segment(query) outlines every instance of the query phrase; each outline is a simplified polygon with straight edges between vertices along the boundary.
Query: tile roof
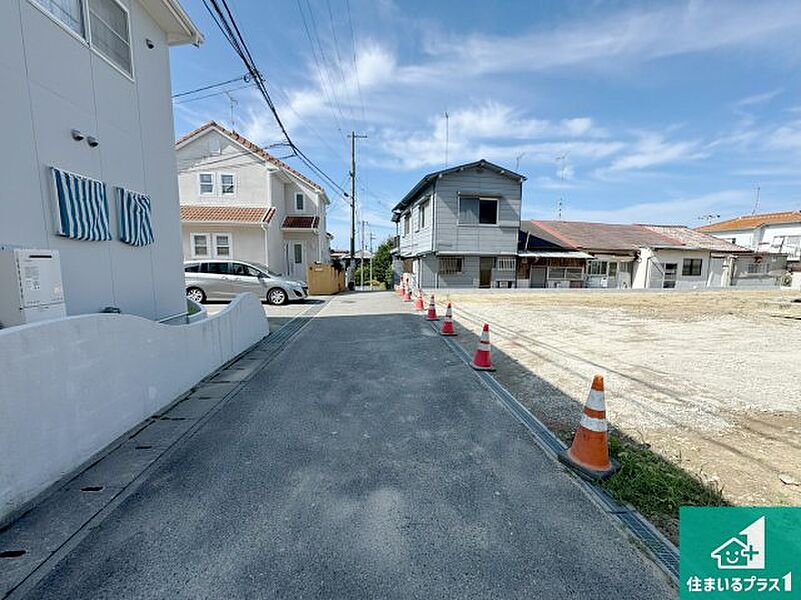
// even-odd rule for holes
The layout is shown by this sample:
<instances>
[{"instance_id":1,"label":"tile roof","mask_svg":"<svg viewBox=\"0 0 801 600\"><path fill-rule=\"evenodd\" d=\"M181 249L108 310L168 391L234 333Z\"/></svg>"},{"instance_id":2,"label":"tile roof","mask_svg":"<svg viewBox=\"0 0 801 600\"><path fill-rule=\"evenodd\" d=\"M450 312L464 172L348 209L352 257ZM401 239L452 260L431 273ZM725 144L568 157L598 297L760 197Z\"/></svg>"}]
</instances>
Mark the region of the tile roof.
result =
<instances>
[{"instance_id":1,"label":"tile roof","mask_svg":"<svg viewBox=\"0 0 801 600\"><path fill-rule=\"evenodd\" d=\"M181 205L180 210L181 220L188 222L209 222L242 223L269 223L276 212L276 207L213 206L209 205Z\"/></svg>"},{"instance_id":2,"label":"tile roof","mask_svg":"<svg viewBox=\"0 0 801 600\"><path fill-rule=\"evenodd\" d=\"M801 210L790 211L739 216L739 217L704 226L698 227L697 231L705 232L709 233L716 232L749 229L753 229L763 225L789 223L797 223L801 222Z\"/></svg>"},{"instance_id":3,"label":"tile roof","mask_svg":"<svg viewBox=\"0 0 801 600\"><path fill-rule=\"evenodd\" d=\"M319 225L319 216L309 216L287 215L282 224L282 228L301 229L317 229Z\"/></svg>"},{"instance_id":4,"label":"tile roof","mask_svg":"<svg viewBox=\"0 0 801 600\"><path fill-rule=\"evenodd\" d=\"M684 226L643 225L643 227L670 237L689 247L694 247L717 252L728 252L732 253L743 252L751 253L751 250L731 243L721 239Z\"/></svg>"},{"instance_id":5,"label":"tile roof","mask_svg":"<svg viewBox=\"0 0 801 600\"><path fill-rule=\"evenodd\" d=\"M262 148L234 131L225 128L213 121L210 121L205 124L181 137L176 142L176 147L196 136L210 129L214 129L238 143L268 162L290 173L304 182L319 193L325 194L324 189L319 185L285 163L267 152Z\"/></svg>"},{"instance_id":6,"label":"tile roof","mask_svg":"<svg viewBox=\"0 0 801 600\"><path fill-rule=\"evenodd\" d=\"M556 243L565 248L619 251L632 251L644 247L681 247L683 244L675 239L638 225L614 224L566 221L549 221L536 220L520 222L525 231L550 243Z\"/></svg>"}]
</instances>

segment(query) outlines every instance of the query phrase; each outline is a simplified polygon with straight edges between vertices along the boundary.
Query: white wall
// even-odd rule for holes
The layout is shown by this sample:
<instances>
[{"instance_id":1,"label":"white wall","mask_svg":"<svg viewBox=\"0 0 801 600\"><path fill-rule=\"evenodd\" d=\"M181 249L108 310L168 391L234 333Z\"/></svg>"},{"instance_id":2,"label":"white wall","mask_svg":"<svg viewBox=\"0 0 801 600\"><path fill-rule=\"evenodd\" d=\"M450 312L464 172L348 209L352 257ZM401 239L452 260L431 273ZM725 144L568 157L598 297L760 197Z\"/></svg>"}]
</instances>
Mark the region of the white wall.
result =
<instances>
[{"instance_id":1,"label":"white wall","mask_svg":"<svg viewBox=\"0 0 801 600\"><path fill-rule=\"evenodd\" d=\"M67 311L72 315L95 312L106 305L118 306L124 312L152 318L161 318L185 311L174 150L168 49L164 33L136 0L122 1L129 8L135 81L131 81L94 52L83 41L67 31L27 0L0 1L0 124L7 140L0 150L0 243L60 251ZM138 249L119 242L86 242L55 236L49 168L50 164L107 182L112 232L117 234L114 184L151 195L155 244ZM72 139L70 132L74 127L101 140L96 148ZM152 51L145 46L146 37L156 42Z\"/></svg>"},{"instance_id":2,"label":"white wall","mask_svg":"<svg viewBox=\"0 0 801 600\"><path fill-rule=\"evenodd\" d=\"M115 439L168 404L214 370L252 345L268 334L267 320L259 300L254 294L242 294L216 316L188 325L165 325L131 315L86 315L0 330L0 362L3 366L3 375L0 379L0 520L99 451Z\"/></svg>"},{"instance_id":3,"label":"white wall","mask_svg":"<svg viewBox=\"0 0 801 600\"><path fill-rule=\"evenodd\" d=\"M202 258L224 258L214 255L213 240L210 236L216 233L225 233L232 236L231 254L230 258L234 260L242 260L267 264L265 249L265 232L259 224L247 225L207 225L200 223L183 223L182 228L182 235L183 253L187 260L194 259L191 244L191 234L195 233L202 234L209 234L209 250L212 255Z\"/></svg>"}]
</instances>

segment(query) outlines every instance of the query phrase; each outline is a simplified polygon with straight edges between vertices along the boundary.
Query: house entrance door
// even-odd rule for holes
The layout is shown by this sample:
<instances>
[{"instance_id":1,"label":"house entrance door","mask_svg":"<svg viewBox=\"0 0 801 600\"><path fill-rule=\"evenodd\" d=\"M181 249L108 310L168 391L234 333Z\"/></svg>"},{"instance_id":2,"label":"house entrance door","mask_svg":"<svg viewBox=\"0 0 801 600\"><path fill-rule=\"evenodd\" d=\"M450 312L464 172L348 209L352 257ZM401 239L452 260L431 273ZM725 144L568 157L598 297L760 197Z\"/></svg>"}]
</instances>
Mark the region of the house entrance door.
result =
<instances>
[{"instance_id":1,"label":"house entrance door","mask_svg":"<svg viewBox=\"0 0 801 600\"><path fill-rule=\"evenodd\" d=\"M723 276L725 261L725 259L721 257L711 257L707 286L710 287L721 287L723 284Z\"/></svg>"},{"instance_id":2,"label":"house entrance door","mask_svg":"<svg viewBox=\"0 0 801 600\"><path fill-rule=\"evenodd\" d=\"M491 286L492 272L495 265L495 257L480 257L479 272L479 287L486 288Z\"/></svg>"},{"instance_id":3,"label":"house entrance door","mask_svg":"<svg viewBox=\"0 0 801 600\"><path fill-rule=\"evenodd\" d=\"M547 271L547 267L537 266L532 266L530 272L530 287L535 288L546 288Z\"/></svg>"}]
</instances>

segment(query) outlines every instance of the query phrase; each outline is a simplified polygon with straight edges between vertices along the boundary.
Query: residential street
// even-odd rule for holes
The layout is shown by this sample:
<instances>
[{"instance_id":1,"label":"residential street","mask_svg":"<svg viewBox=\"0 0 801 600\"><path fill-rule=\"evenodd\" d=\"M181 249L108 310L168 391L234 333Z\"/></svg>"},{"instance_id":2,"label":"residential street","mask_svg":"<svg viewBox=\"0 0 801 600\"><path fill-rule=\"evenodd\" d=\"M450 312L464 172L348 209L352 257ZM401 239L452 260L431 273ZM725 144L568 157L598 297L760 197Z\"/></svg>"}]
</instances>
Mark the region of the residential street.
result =
<instances>
[{"instance_id":1,"label":"residential street","mask_svg":"<svg viewBox=\"0 0 801 600\"><path fill-rule=\"evenodd\" d=\"M536 445L529 434L498 402L422 318L390 292L336 295L268 367L260 372L208 422L160 463L146 480L45 577L27 597L34 598L630 598L670 598L677 594L662 574Z\"/></svg>"}]
</instances>

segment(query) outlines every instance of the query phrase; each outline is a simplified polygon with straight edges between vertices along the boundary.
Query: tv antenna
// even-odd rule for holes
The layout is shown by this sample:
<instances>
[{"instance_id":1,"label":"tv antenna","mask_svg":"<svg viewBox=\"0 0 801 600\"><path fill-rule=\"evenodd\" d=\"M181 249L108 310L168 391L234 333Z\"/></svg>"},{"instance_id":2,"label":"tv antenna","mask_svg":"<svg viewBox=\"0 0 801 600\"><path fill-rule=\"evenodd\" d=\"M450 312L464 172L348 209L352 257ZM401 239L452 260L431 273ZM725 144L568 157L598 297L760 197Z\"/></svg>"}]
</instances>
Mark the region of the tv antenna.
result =
<instances>
[{"instance_id":1,"label":"tv antenna","mask_svg":"<svg viewBox=\"0 0 801 600\"><path fill-rule=\"evenodd\" d=\"M448 161L449 139L449 114L446 109L444 113L445 121L445 168L449 167L448 166Z\"/></svg>"},{"instance_id":2,"label":"tv antenna","mask_svg":"<svg viewBox=\"0 0 801 600\"><path fill-rule=\"evenodd\" d=\"M519 169L520 160L527 154L527 152L523 152L516 156L516 166L515 171L518 171Z\"/></svg>"},{"instance_id":3,"label":"tv antenna","mask_svg":"<svg viewBox=\"0 0 801 600\"><path fill-rule=\"evenodd\" d=\"M698 217L699 220L701 220L705 221L707 225L711 224L712 221L721 217L721 215L717 214L706 214Z\"/></svg>"},{"instance_id":4,"label":"tv antenna","mask_svg":"<svg viewBox=\"0 0 801 600\"><path fill-rule=\"evenodd\" d=\"M752 211L752 215L757 213L757 212L759 205L760 197L760 193L761 189L760 186L756 186L755 189L755 201L754 206Z\"/></svg>"},{"instance_id":5,"label":"tv antenna","mask_svg":"<svg viewBox=\"0 0 801 600\"><path fill-rule=\"evenodd\" d=\"M230 92L226 91L226 95L229 101L230 117L231 130L234 131L236 130L235 125L235 108L238 107L238 102L234 96Z\"/></svg>"},{"instance_id":6,"label":"tv antenna","mask_svg":"<svg viewBox=\"0 0 801 600\"><path fill-rule=\"evenodd\" d=\"M566 160L570 151L568 150L562 155L555 157L556 162L559 167L559 175L562 189L564 189L566 168ZM562 221L562 217L564 202L563 195L560 195L557 205L557 219Z\"/></svg>"}]
</instances>

